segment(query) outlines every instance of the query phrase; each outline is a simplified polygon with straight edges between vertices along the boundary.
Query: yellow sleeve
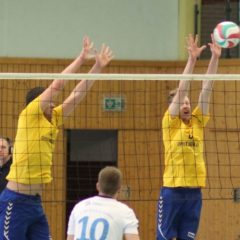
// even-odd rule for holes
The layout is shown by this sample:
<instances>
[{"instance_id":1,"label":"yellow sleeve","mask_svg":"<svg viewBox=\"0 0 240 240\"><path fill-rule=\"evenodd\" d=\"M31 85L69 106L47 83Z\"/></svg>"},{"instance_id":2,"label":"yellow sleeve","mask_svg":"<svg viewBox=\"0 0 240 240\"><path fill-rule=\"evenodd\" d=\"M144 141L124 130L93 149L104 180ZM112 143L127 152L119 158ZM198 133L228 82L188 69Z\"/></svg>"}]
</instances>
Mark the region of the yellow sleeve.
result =
<instances>
[{"instance_id":1,"label":"yellow sleeve","mask_svg":"<svg viewBox=\"0 0 240 240\"><path fill-rule=\"evenodd\" d=\"M162 127L163 129L170 128L176 128L180 126L181 125L181 121L179 117L178 116L172 117L169 112L169 110L167 110L164 115L162 122Z\"/></svg>"},{"instance_id":2,"label":"yellow sleeve","mask_svg":"<svg viewBox=\"0 0 240 240\"><path fill-rule=\"evenodd\" d=\"M203 127L205 127L208 122L210 118L210 117L209 113L208 115L203 115L201 110L198 106L193 110L192 115L192 121L193 121L197 124Z\"/></svg>"},{"instance_id":3,"label":"yellow sleeve","mask_svg":"<svg viewBox=\"0 0 240 240\"><path fill-rule=\"evenodd\" d=\"M26 114L30 117L33 116L31 117L36 117L36 115L43 114L43 112L40 105L40 98L39 96L36 98L31 102L27 105L23 111Z\"/></svg>"},{"instance_id":4,"label":"yellow sleeve","mask_svg":"<svg viewBox=\"0 0 240 240\"><path fill-rule=\"evenodd\" d=\"M56 107L53 110L52 120L52 124L58 127L63 125L63 110L62 105L60 105Z\"/></svg>"},{"instance_id":5,"label":"yellow sleeve","mask_svg":"<svg viewBox=\"0 0 240 240\"><path fill-rule=\"evenodd\" d=\"M41 108L40 103L40 96L39 96L30 103L27 106L23 111L24 112L25 110L25 114L23 114L28 116L28 121L31 121L31 117L35 117L40 114L42 115L44 114ZM52 119L51 121L53 125L58 127L63 125L63 110L62 105L60 105L56 107L53 109L52 117Z\"/></svg>"}]
</instances>

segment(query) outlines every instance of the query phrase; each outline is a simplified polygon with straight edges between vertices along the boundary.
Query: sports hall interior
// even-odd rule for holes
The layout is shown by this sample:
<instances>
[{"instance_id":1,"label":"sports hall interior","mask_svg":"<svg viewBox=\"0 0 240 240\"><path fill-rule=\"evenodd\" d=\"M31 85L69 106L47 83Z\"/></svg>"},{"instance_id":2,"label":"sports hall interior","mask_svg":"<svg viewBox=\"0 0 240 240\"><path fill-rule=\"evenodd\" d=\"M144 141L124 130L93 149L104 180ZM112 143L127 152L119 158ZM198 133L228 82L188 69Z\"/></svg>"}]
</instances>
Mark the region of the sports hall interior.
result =
<instances>
[{"instance_id":1,"label":"sports hall interior","mask_svg":"<svg viewBox=\"0 0 240 240\"><path fill-rule=\"evenodd\" d=\"M43 204L49 221L52 234L54 240L62 240L66 238L67 219L69 214L69 207L80 199L74 199L70 201L68 196L70 188L80 194L82 189L67 179L72 178L76 180L82 176L69 168L69 137L73 131L79 130L112 132L116 134L116 149L115 164L122 170L124 178L124 187L119 198L133 208L140 222L140 237L144 240L155 240L156 228L157 202L162 184L162 176L164 168L164 152L162 138L161 119L168 106L167 97L170 90L177 87L178 81L130 81L102 80L96 82L91 90L83 101L65 123L59 134L54 155L53 170L53 182L45 187L43 198ZM103 72L121 74L127 73L156 74L181 74L185 66L187 57L185 47L185 38L188 33L198 33L200 44L207 44L212 30L217 23L230 15L232 21L239 22L237 14L239 1L231 1L231 9L226 9L228 1L206 0L199 1L185 0L178 1L152 0L130 3L126 0L121 2L127 10L126 17L132 18L139 11L144 18L145 23L144 28L151 24L149 31L154 31L153 36L158 34L167 40L169 27L155 25L154 18L150 18L149 23L146 15L152 12L156 15L154 5L159 8L159 14L156 18L161 18L161 13L168 10L170 15L175 12L170 27L175 27L169 34L169 43L163 42L161 48L157 47L149 38L143 43L136 43L138 49L134 47L133 33L122 36L115 42L112 35L105 29L105 36L96 36L104 27L96 24L97 18L93 18L91 23L85 22L79 29L79 37L76 44L76 33L74 41L69 37L75 26L65 26L66 34L70 40L64 40L66 49L62 49L60 44L55 47L54 42L59 40L57 34L51 45L45 38L50 37L42 34L30 38L35 42L25 46L23 40L12 40L4 38L4 32L8 33L6 29L9 25L13 28L13 22L8 19L9 24L3 21L0 27L4 29L0 49L0 73L59 73L68 65L81 48L82 37L88 32L88 27L96 26L96 33L92 30L90 38L100 43L104 41L112 47L115 58ZM233 80L215 82L210 109L211 118L205 133L205 155L208 175L207 186L203 191L203 206L201 220L197 239L222 240L240 240L240 204L234 193L240 186L240 166L239 162L240 144L240 82ZM27 89L36 86L48 86L50 80L0 80L0 97L1 101L0 114L1 135L15 138L18 115L24 106L24 100ZM219 65L218 73L225 74L240 74L240 51L239 47L229 50L224 50ZM119 96L125 100L124 109L119 111L108 111L103 108L103 99L107 96L114 97ZM197 62L194 73L205 73L209 62L209 49ZM45 21L51 21L51 11L58 11L55 5L59 4L59 12L64 13L64 1L56 2L41 8L42 15L47 8L48 15ZM18 17L25 19L23 7L17 1L13 1L18 7L13 12L11 3L5 1L4 10L10 14L17 10L21 11ZM195 105L202 82L194 81L191 86L191 98ZM57 101L61 102L73 88L77 81L69 81L64 92ZM94 187L97 171L93 169L86 179ZM59 24L70 21L67 16L57 14L58 18L54 20L59 34L60 28L57 24L61 16L63 20ZM86 73L94 63L91 59L81 68L80 73ZM9 37L22 38L21 29L16 28L16 33L9 32ZM118 8L111 1L105 0L103 8ZM123 52L118 59L117 44L124 44L122 48ZM70 0L68 4L73 4L72 8L66 7L70 19L70 10L74 10L75 0ZM52 49L52 56L42 53L45 44L47 49ZM32 57L30 51L25 54L16 48L29 48L33 51ZM45 26L50 34L56 29L46 22ZM83 4L84 9L94 15L89 4ZM117 27L119 23L116 19L112 21L112 28ZM149 34L140 29L136 29L137 34ZM86 164L86 172L91 171L91 163ZM86 193L86 197L96 193L94 189ZM27 9L31 10L34 6L28 1ZM11 43L18 43L11 51ZM133 58L126 55L133 50ZM109 163L103 162L95 166L103 166ZM144 41L137 36L135 41ZM34 19L30 26L35 27ZM162 53L163 57L156 58Z\"/></svg>"}]
</instances>

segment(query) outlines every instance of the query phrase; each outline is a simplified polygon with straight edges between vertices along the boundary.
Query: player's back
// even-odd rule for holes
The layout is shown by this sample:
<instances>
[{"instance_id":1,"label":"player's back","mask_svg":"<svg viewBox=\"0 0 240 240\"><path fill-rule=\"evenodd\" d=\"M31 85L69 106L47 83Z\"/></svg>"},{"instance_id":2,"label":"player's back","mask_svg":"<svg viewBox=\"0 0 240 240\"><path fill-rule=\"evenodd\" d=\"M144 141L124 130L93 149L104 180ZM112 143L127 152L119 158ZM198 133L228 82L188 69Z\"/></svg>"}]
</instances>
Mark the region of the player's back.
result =
<instances>
[{"instance_id":1,"label":"player's back","mask_svg":"<svg viewBox=\"0 0 240 240\"><path fill-rule=\"evenodd\" d=\"M69 222L68 230L68 234L74 234L75 238L73 239L85 239L108 240L123 240L123 233L129 233L136 234L137 230L138 222L132 209L125 205L112 198L104 197L100 196L96 196L85 200L78 203L74 208L71 214Z\"/></svg>"}]
</instances>

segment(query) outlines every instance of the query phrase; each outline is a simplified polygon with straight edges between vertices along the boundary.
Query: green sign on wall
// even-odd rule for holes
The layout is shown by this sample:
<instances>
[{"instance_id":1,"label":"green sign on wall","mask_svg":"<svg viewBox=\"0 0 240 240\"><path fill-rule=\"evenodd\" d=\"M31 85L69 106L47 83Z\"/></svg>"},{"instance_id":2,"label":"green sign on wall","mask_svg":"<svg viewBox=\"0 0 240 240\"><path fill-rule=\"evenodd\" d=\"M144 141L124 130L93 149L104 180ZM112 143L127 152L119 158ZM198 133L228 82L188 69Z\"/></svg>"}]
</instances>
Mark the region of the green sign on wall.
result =
<instances>
[{"instance_id":1,"label":"green sign on wall","mask_svg":"<svg viewBox=\"0 0 240 240\"><path fill-rule=\"evenodd\" d=\"M122 97L104 97L103 102L103 107L104 111L117 111L119 112L124 110L124 98Z\"/></svg>"}]
</instances>

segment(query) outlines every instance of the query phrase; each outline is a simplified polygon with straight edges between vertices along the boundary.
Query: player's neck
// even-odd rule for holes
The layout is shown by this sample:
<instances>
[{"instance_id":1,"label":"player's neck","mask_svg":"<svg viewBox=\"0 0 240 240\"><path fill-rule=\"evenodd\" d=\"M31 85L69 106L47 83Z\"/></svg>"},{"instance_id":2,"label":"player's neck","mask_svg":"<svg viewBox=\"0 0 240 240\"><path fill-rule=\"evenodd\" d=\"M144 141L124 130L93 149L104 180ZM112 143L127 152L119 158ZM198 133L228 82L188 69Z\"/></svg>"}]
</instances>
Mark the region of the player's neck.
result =
<instances>
[{"instance_id":1,"label":"player's neck","mask_svg":"<svg viewBox=\"0 0 240 240\"><path fill-rule=\"evenodd\" d=\"M108 195L103 193L99 193L98 195L99 197L108 198L115 199L115 196Z\"/></svg>"}]
</instances>

